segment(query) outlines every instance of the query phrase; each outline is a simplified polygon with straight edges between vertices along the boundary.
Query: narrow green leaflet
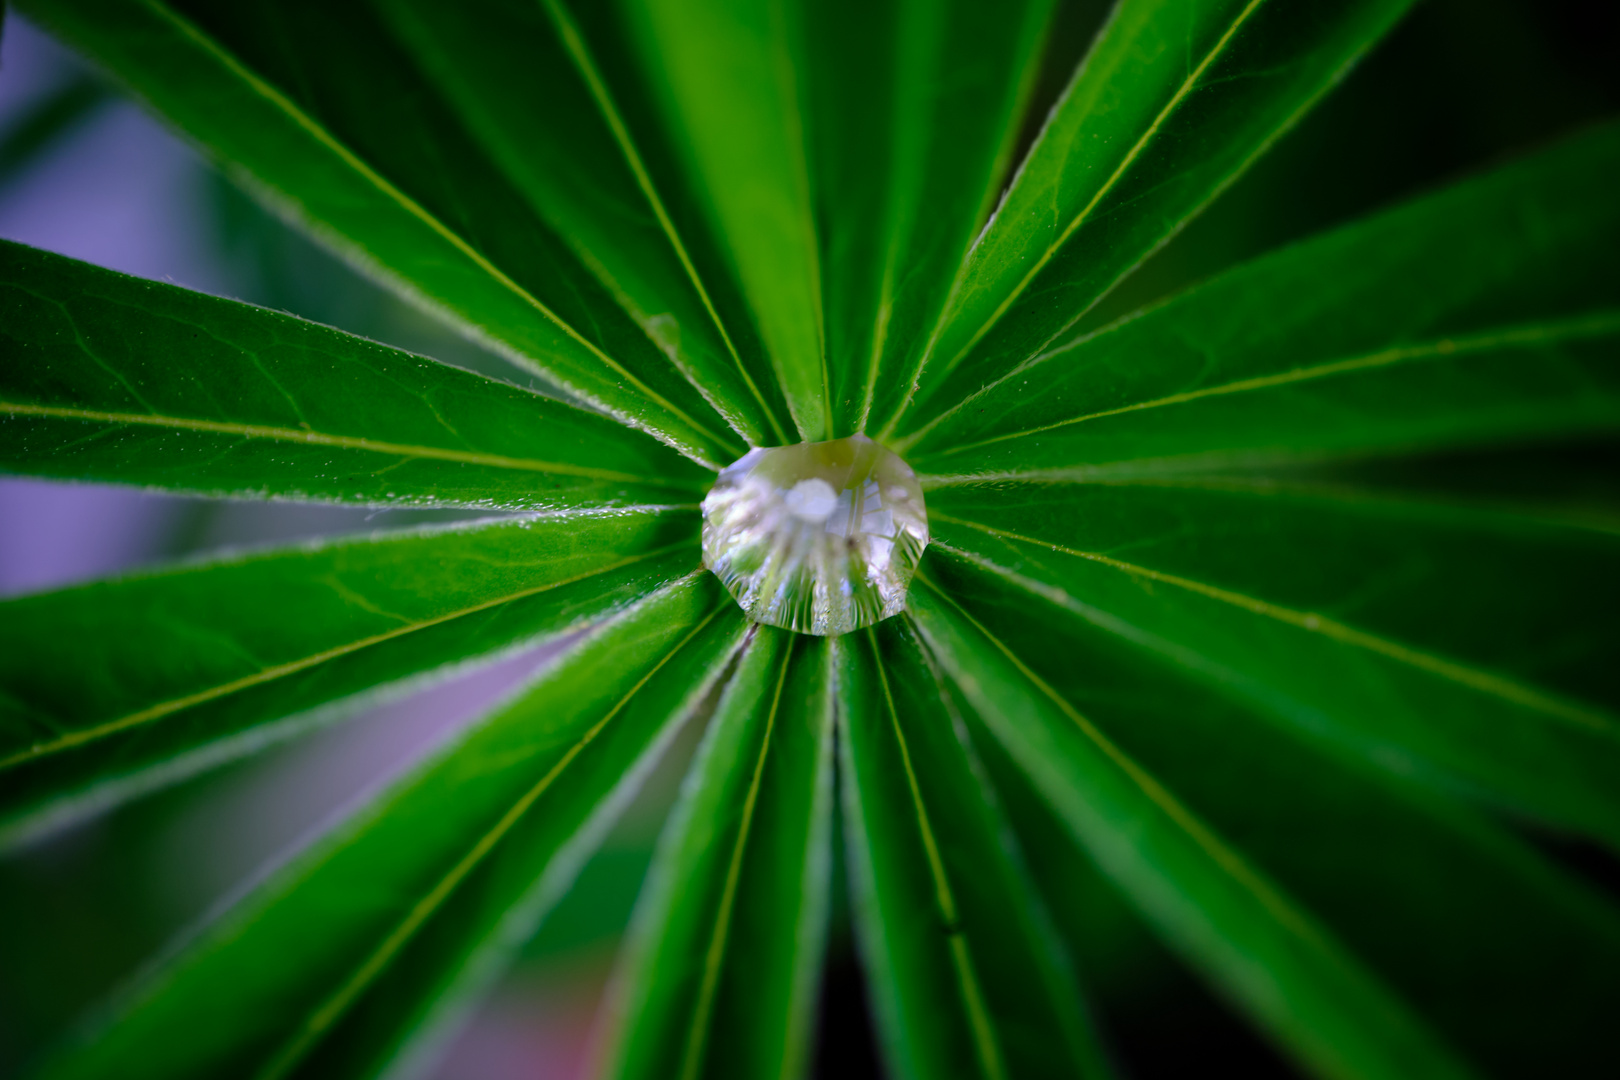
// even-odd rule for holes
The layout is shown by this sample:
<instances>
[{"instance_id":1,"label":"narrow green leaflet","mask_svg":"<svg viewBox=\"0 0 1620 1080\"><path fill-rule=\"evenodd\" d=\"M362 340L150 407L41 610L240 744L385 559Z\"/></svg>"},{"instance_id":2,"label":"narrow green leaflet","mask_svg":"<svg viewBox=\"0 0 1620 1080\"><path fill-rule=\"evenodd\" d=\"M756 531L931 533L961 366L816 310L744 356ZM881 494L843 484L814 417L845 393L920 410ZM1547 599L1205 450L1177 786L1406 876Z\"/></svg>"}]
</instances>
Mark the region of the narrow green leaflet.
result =
<instances>
[{"instance_id":1,"label":"narrow green leaflet","mask_svg":"<svg viewBox=\"0 0 1620 1080\"><path fill-rule=\"evenodd\" d=\"M96 113L100 107L112 99L107 87L101 80L89 75L80 75L66 81L27 106L0 134L0 187L57 145L58 141Z\"/></svg>"},{"instance_id":2,"label":"narrow green leaflet","mask_svg":"<svg viewBox=\"0 0 1620 1080\"><path fill-rule=\"evenodd\" d=\"M856 927L887 1063L894 1076L914 1080L950 1077L1095 1077L1111 1075L1086 1018L1077 987L974 763L965 752L960 719L910 631L895 619L878 630L838 639L841 777Z\"/></svg>"},{"instance_id":3,"label":"narrow green leaflet","mask_svg":"<svg viewBox=\"0 0 1620 1080\"><path fill-rule=\"evenodd\" d=\"M1608 1019L1620 997L1620 914L1497 828L1388 774L1347 765L1254 718L1243 706L1217 698L1194 676L1086 635L1066 634L1066 663L1052 671L1054 688L1259 869L1294 896L1452 1043L1491 1076L1600 1074L1620 1066ZM1093 956L1109 948L1090 921L1115 900L1062 823L969 710L969 729L1055 919L1069 946Z\"/></svg>"},{"instance_id":4,"label":"narrow green leaflet","mask_svg":"<svg viewBox=\"0 0 1620 1080\"><path fill-rule=\"evenodd\" d=\"M42 1075L52 1077L372 1076L430 1050L471 992L487 981L563 892L680 724L702 703L748 631L710 577L691 574L595 629L507 704L389 789L343 826L289 863L110 1006L101 1029L56 1056Z\"/></svg>"},{"instance_id":5,"label":"narrow green leaflet","mask_svg":"<svg viewBox=\"0 0 1620 1080\"><path fill-rule=\"evenodd\" d=\"M1492 173L1237 268L1156 308L1054 349L968 400L907 441L907 458L922 471L948 476L1034 474L1097 478L1234 464L1613 431L1620 427L1620 209L1612 193L1620 178L1620 125L1609 124Z\"/></svg>"},{"instance_id":6,"label":"narrow green leaflet","mask_svg":"<svg viewBox=\"0 0 1620 1080\"><path fill-rule=\"evenodd\" d=\"M813 1032L814 1006L826 929L833 780L833 700L829 642L760 626L717 708L649 872L608 1008L612 1042L601 1076L690 1080L695 1077L788 1078L804 1075Z\"/></svg>"},{"instance_id":7,"label":"narrow green leaflet","mask_svg":"<svg viewBox=\"0 0 1620 1080\"><path fill-rule=\"evenodd\" d=\"M833 434L842 437L864 429L869 414L892 414L939 318L956 269L988 213L1004 178L1053 4L1048 0L991 5L964 0L898 0L892 3L834 2L806 4L813 156L822 238Z\"/></svg>"},{"instance_id":8,"label":"narrow green leaflet","mask_svg":"<svg viewBox=\"0 0 1620 1080\"><path fill-rule=\"evenodd\" d=\"M912 591L913 614L932 652L996 739L1095 862L1132 899L1165 938L1275 1034L1311 1070L1326 1077L1460 1077L1472 1075L1394 995L1311 916L1086 717L1036 679L1020 660L927 586Z\"/></svg>"},{"instance_id":9,"label":"narrow green leaflet","mask_svg":"<svg viewBox=\"0 0 1620 1080\"><path fill-rule=\"evenodd\" d=\"M930 404L905 422L909 428L927 420L929 409L951 405L1038 354L1138 263L1219 193L1325 92L1406 9L1411 0L1340 0L1302 5L1276 0L1222 0L1192 5L1176 0L1124 0L1070 84L958 279L944 329L922 359L920 397Z\"/></svg>"},{"instance_id":10,"label":"narrow green leaflet","mask_svg":"<svg viewBox=\"0 0 1620 1080\"><path fill-rule=\"evenodd\" d=\"M389 0L381 8L486 149L552 229L558 233L717 412L752 445L774 445L790 440L770 401L780 402L767 361L748 365L723 323L650 169L639 136L633 132L587 34L563 0L483 0L451 6L424 0Z\"/></svg>"},{"instance_id":11,"label":"narrow green leaflet","mask_svg":"<svg viewBox=\"0 0 1620 1080\"><path fill-rule=\"evenodd\" d=\"M984 621L1027 618L1029 601L1039 598L1044 623L1089 625L1159 656L1160 662L1199 672L1214 690L1248 699L1262 712L1382 768L1488 799L1620 845L1620 717L1523 677L1540 665L1574 685L1611 684L1614 631L1600 595L1613 581L1617 547L1610 536L1537 536L1534 529L1434 528L1413 513L1404 564L1391 558L1332 579L1334 557L1374 556L1399 530L1371 515L1287 513L1266 515L1282 527L1252 553L1257 563L1287 537L1305 543L1339 525L1338 551L1326 546L1321 579L1303 584L1326 604L1298 608L1266 599L1301 587L1279 571L1276 586L1245 592L1211 583L1227 579L1215 555L1196 577L1154 569L1153 534L1141 536L1146 562L1133 561L1127 544L1118 557L1068 544L1087 502L1106 514L1105 497L1076 501L1075 510L1045 517L1043 527L1019 533L1010 526L1033 515L996 509L996 527L934 519L937 574L955 598ZM1440 586L1471 580L1486 597L1523 590L1527 599L1495 605L1457 600ZM1519 614L1527 620L1479 653L1485 662L1469 662L1482 627L1500 627ZM1418 586L1412 570L1455 549L1458 563ZM1266 511L1236 499L1183 516L1210 521L1219 512ZM1570 557L1567 578L1541 560ZM1514 641L1526 650L1509 663L1499 659ZM1601 570L1585 597L1583 568ZM1026 599L1004 615L1010 590ZM1558 615L1588 611L1584 621L1565 623Z\"/></svg>"},{"instance_id":12,"label":"narrow green leaflet","mask_svg":"<svg viewBox=\"0 0 1620 1080\"><path fill-rule=\"evenodd\" d=\"M273 0L225 3L214 0L37 0L25 12L97 60L214 156L231 176L359 265L505 355L632 426L642 427L694 459L716 467L740 453L740 445L670 361L533 212L460 124L367 5Z\"/></svg>"},{"instance_id":13,"label":"narrow green leaflet","mask_svg":"<svg viewBox=\"0 0 1620 1080\"><path fill-rule=\"evenodd\" d=\"M673 452L604 418L540 395L278 313L128 276L0 240L0 471L56 478L131 483L201 494L523 510L599 505L690 504L700 498L709 474Z\"/></svg>"},{"instance_id":14,"label":"narrow green leaflet","mask_svg":"<svg viewBox=\"0 0 1620 1080\"><path fill-rule=\"evenodd\" d=\"M824 348L821 270L810 175L802 11L789 0L629 0L626 15L694 188L703 192L714 230L725 238L730 259L756 319L800 437L808 442L831 438L829 375Z\"/></svg>"},{"instance_id":15,"label":"narrow green leaflet","mask_svg":"<svg viewBox=\"0 0 1620 1080\"><path fill-rule=\"evenodd\" d=\"M1193 595L1229 604L1248 618L1269 619L1368 653L1382 663L1407 663L1439 676L1453 673L1458 691L1485 691L1496 678L1597 710L1620 706L1611 660L1620 649L1620 626L1608 615L1620 602L1620 534L1479 507L1385 496L1364 489L1211 478L1156 484L959 486L929 493L929 515L944 543L1015 561L1020 572L1036 578L1079 560L1124 576L1162 598ZM1298 662L1278 655L1255 656L1280 675ZM1097 604L1102 595L1076 590L1072 595ZM1020 545L1039 554L1011 554ZM1534 694L1503 690L1524 700Z\"/></svg>"},{"instance_id":16,"label":"narrow green leaflet","mask_svg":"<svg viewBox=\"0 0 1620 1080\"><path fill-rule=\"evenodd\" d=\"M0 611L0 840L10 843L112 801L254 749L332 715L327 706L369 689L424 673L448 674L459 664L504 653L577 628L692 570L698 562L694 514L641 513L547 518L371 537L253 553L6 601Z\"/></svg>"}]
</instances>

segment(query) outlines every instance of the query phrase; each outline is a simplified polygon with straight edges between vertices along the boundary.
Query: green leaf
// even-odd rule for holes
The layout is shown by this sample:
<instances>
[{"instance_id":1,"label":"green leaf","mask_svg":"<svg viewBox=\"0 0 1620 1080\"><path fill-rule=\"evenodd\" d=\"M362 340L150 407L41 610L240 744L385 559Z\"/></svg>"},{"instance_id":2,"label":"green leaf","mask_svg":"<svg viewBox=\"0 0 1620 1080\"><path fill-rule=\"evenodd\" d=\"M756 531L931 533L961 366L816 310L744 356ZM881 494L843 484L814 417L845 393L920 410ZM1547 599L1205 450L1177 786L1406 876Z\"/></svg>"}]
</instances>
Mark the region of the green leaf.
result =
<instances>
[{"instance_id":1,"label":"green leaf","mask_svg":"<svg viewBox=\"0 0 1620 1080\"><path fill-rule=\"evenodd\" d=\"M1101 478L1240 464L1607 431L1620 429L1620 369L1613 361L1620 322L1620 208L1611 196L1620 174L1620 125L1610 124L1505 168L1243 266L1150 310L1050 351L946 414L912 439L907 458L922 471L953 475L1013 474Z\"/></svg>"},{"instance_id":2,"label":"green leaf","mask_svg":"<svg viewBox=\"0 0 1620 1080\"><path fill-rule=\"evenodd\" d=\"M829 641L761 627L726 688L668 823L638 906L608 1009L612 1039L603 1077L792 1077L804 1074L812 1034L817 983L826 931L833 777L833 701Z\"/></svg>"},{"instance_id":3,"label":"green leaf","mask_svg":"<svg viewBox=\"0 0 1620 1080\"><path fill-rule=\"evenodd\" d=\"M804 28L799 7L784 0L634 0L626 5L627 19L694 189L701 192L715 232L724 238L728 256L754 314L800 437L808 442L831 438L829 375L824 347L821 273L807 143Z\"/></svg>"},{"instance_id":4,"label":"green leaf","mask_svg":"<svg viewBox=\"0 0 1620 1080\"><path fill-rule=\"evenodd\" d=\"M962 742L961 720L910 632L892 620L879 631L838 639L841 776L856 928L889 1069L901 1078L1071 1076L1111 1075L1090 1029L1074 982L996 809Z\"/></svg>"},{"instance_id":5,"label":"green leaf","mask_svg":"<svg viewBox=\"0 0 1620 1080\"><path fill-rule=\"evenodd\" d=\"M1262 0L1232 0L1192 5L1173 0L1124 0L1076 73L958 279L944 329L921 362L919 399L949 406L1038 354L1233 180L1323 94L1406 10L1411 0L1352 0L1304 5Z\"/></svg>"},{"instance_id":6,"label":"green leaf","mask_svg":"<svg viewBox=\"0 0 1620 1080\"><path fill-rule=\"evenodd\" d=\"M993 5L959 2L811 3L806 8L814 172L822 232L827 341L835 436L864 431L868 415L890 416L938 322L957 266L987 216L1004 178L1053 6L1049 0Z\"/></svg>"},{"instance_id":7,"label":"green leaf","mask_svg":"<svg viewBox=\"0 0 1620 1080\"><path fill-rule=\"evenodd\" d=\"M561 895L682 723L703 703L747 631L709 575L693 575L665 588L593 631L509 702L275 874L110 1006L102 1028L47 1064L47 1077L372 1076L430 1050L435 1035L495 973Z\"/></svg>"},{"instance_id":8,"label":"green leaf","mask_svg":"<svg viewBox=\"0 0 1620 1080\"><path fill-rule=\"evenodd\" d=\"M1340 752L1395 772L1620 844L1620 722L1612 713L1458 657L1443 646L1465 644L1471 626L1443 639L1441 650L1363 629L1356 621L1357 583L1374 599L1381 581L1369 574L1338 583L1333 591L1349 619L1288 606L1100 553L1060 544L1021 533L941 521L936 525L937 573L954 598L976 612L1005 610L1012 622L1027 618L1031 601L1037 601L1041 625L1080 627L1123 640L1169 665L1197 672L1214 692L1240 697L1280 723L1297 726ZM1570 551L1586 555L1613 575L1613 545L1596 561L1592 544L1513 544L1513 537L1460 529L1442 538L1470 543L1499 560L1478 579L1488 591L1510 567L1528 572L1517 584L1527 590L1558 583L1555 574L1536 572L1535 559ZM1607 678L1592 669L1609 630L1595 611L1596 633L1554 626L1554 636L1590 657L1584 677ZM1048 630L1039 668L1061 663L1074 646L1052 638ZM1513 612L1505 603L1475 615L1497 626ZM1447 603L1451 593L1402 596L1402 604ZM1376 551L1377 533L1370 529L1360 553ZM1542 641L1538 655L1551 657L1554 641ZM1317 535L1336 522L1325 514ZM1449 609L1464 621L1466 603ZM1352 532L1341 542L1356 553Z\"/></svg>"},{"instance_id":9,"label":"green leaf","mask_svg":"<svg viewBox=\"0 0 1620 1080\"><path fill-rule=\"evenodd\" d=\"M1620 920L1613 907L1570 880L1520 844L1444 799L1423 792L1385 773L1347 765L1255 719L1243 708L1215 697L1199 680L1167 667L1120 656L1121 650L1069 637L1069 662L1054 674L1053 687L1249 860L1304 904L1448 1039L1492 1075L1602 1074L1620 1060L1606 1020L1610 1004L1620 1000ZM1060 821L969 709L967 716L974 740L1024 848L1029 866L1072 949L1108 949L1088 924L1113 897Z\"/></svg>"},{"instance_id":10,"label":"green leaf","mask_svg":"<svg viewBox=\"0 0 1620 1080\"><path fill-rule=\"evenodd\" d=\"M789 441L772 408L781 402L763 356L744 358L724 324L660 190L638 136L594 52L599 44L624 50L619 42L594 42L562 0L537 3L514 0L484 0L452 7L423 0L388 0L383 11L485 148L551 228L557 232L717 412L752 445L772 445Z\"/></svg>"},{"instance_id":11,"label":"green leaf","mask_svg":"<svg viewBox=\"0 0 1620 1080\"><path fill-rule=\"evenodd\" d=\"M657 347L534 214L466 132L366 5L267 1L240 3L113 0L36 0L25 7L28 14L96 59L217 159L231 176L356 264L459 326L463 331L626 423L645 429L705 465L717 467L742 452L715 415Z\"/></svg>"},{"instance_id":12,"label":"green leaf","mask_svg":"<svg viewBox=\"0 0 1620 1080\"><path fill-rule=\"evenodd\" d=\"M602 417L515 387L270 311L116 273L0 240L0 470L46 477L131 483L202 494L317 499L346 502L517 509L696 502L709 475L669 450Z\"/></svg>"},{"instance_id":13,"label":"green leaf","mask_svg":"<svg viewBox=\"0 0 1620 1080\"><path fill-rule=\"evenodd\" d=\"M0 186L4 186L41 156L55 147L59 139L71 132L112 99L103 81L88 75L80 75L68 79L27 106L0 134Z\"/></svg>"},{"instance_id":14,"label":"green leaf","mask_svg":"<svg viewBox=\"0 0 1620 1080\"><path fill-rule=\"evenodd\" d=\"M420 673L447 674L466 661L485 661L583 625L692 570L698 555L692 514L641 513L547 518L388 535L247 554L7 601L0 606L0 842L11 843L106 804L296 733L359 704L352 695Z\"/></svg>"},{"instance_id":15,"label":"green leaf","mask_svg":"<svg viewBox=\"0 0 1620 1080\"><path fill-rule=\"evenodd\" d=\"M1323 927L1091 721L1043 683L1013 654L926 587L912 591L913 614L932 652L993 735L1084 849L1171 943L1273 1033L1313 1072L1330 1077L1462 1077L1472 1073L1435 1039L1423 1023Z\"/></svg>"},{"instance_id":16,"label":"green leaf","mask_svg":"<svg viewBox=\"0 0 1620 1080\"><path fill-rule=\"evenodd\" d=\"M1364 489L1215 477L1176 483L945 488L929 494L930 519L944 543L1015 562L1019 572L1054 582L1077 560L1135 582L1160 598L1199 596L1242 610L1243 620L1266 620L1364 652L1371 662L1402 664L1448 679L1477 708L1473 693L1492 691L1492 677L1538 689L1500 692L1517 699L1558 696L1573 700L1548 715L1620 703L1610 661L1620 647L1620 627L1607 613L1620 603L1620 534L1442 500L1392 497ZM1280 677L1300 661L1273 654L1253 658ZM1098 604L1102 594L1076 588L1073 595ZM1446 665L1478 669L1471 676Z\"/></svg>"}]
</instances>

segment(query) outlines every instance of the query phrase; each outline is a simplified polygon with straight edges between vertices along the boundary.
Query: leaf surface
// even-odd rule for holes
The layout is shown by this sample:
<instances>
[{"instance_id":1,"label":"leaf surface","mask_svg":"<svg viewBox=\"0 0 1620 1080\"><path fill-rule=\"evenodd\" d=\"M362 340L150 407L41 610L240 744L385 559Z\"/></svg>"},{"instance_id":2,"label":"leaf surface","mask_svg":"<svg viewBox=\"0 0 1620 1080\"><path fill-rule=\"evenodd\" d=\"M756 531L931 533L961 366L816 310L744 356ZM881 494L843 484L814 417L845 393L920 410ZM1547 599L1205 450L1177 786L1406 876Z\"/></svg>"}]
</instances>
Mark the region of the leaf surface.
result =
<instances>
[{"instance_id":1,"label":"leaf surface","mask_svg":"<svg viewBox=\"0 0 1620 1080\"><path fill-rule=\"evenodd\" d=\"M723 0L637 0L626 5L627 19L693 188L701 193L714 230L720 236L758 324L800 438L809 442L831 438L828 369L825 355L820 257L812 198L807 124L805 32L800 7L785 0L740 3Z\"/></svg>"},{"instance_id":2,"label":"leaf surface","mask_svg":"<svg viewBox=\"0 0 1620 1080\"><path fill-rule=\"evenodd\" d=\"M1117 7L1100 37L1080 66L958 279L944 329L922 360L920 397L943 409L1037 355L1137 264L1218 194L1324 93L1409 6L1409 0L1351 0L1303 6L1266 0L1234 0L1192 5L1169 0L1128 0Z\"/></svg>"},{"instance_id":3,"label":"leaf surface","mask_svg":"<svg viewBox=\"0 0 1620 1080\"><path fill-rule=\"evenodd\" d=\"M1141 591L1170 596L1199 595L1308 632L1305 616L1314 616L1317 633L1384 659L1447 674L1439 658L1602 710L1620 702L1607 660L1620 646L1620 630L1606 614L1620 599L1620 537L1612 532L1434 497L1400 497L1364 488L1234 477L1138 484L962 486L930 492L928 509L946 543L989 554L996 536L1027 537L1030 554L1017 556L1017 569L1036 577L1079 558L1137 579ZM1484 685L1455 671L1460 684Z\"/></svg>"},{"instance_id":4,"label":"leaf surface","mask_svg":"<svg viewBox=\"0 0 1620 1080\"><path fill-rule=\"evenodd\" d=\"M952 476L1003 473L1104 477L1230 465L1614 431L1620 424L1620 367L1613 363L1620 320L1620 213L1611 193L1620 174L1620 127L1611 123L1502 169L1244 265L1150 310L1054 349L944 415L909 446L908 458L919 470Z\"/></svg>"},{"instance_id":5,"label":"leaf surface","mask_svg":"<svg viewBox=\"0 0 1620 1080\"><path fill-rule=\"evenodd\" d=\"M1071 970L1063 963L1055 937L981 778L963 745L960 718L910 633L894 619L880 629L838 639L841 778L855 925L886 1061L896 1077L1111 1076L1088 1023Z\"/></svg>"},{"instance_id":6,"label":"leaf surface","mask_svg":"<svg viewBox=\"0 0 1620 1080\"><path fill-rule=\"evenodd\" d=\"M478 139L548 225L560 235L717 412L752 445L773 445L788 441L768 363L755 354L746 359L724 323L660 187L669 179L652 171L648 146L617 99L632 88L615 87L595 53L601 47L624 49L621 42L595 40L564 1L485 0L453 7L421 0L392 0L381 7Z\"/></svg>"},{"instance_id":7,"label":"leaf surface","mask_svg":"<svg viewBox=\"0 0 1620 1080\"><path fill-rule=\"evenodd\" d=\"M642 512L620 516L559 517L369 537L240 555L0 603L0 819L8 842L222 760L239 756L333 715L326 707L353 708L355 694L416 675L443 674L580 627L691 571L698 559L693 515Z\"/></svg>"},{"instance_id":8,"label":"leaf surface","mask_svg":"<svg viewBox=\"0 0 1620 1080\"><path fill-rule=\"evenodd\" d=\"M293 498L376 504L522 509L696 502L709 475L671 451L600 416L537 394L279 313L127 276L0 240L0 470L53 478L112 481L211 495Z\"/></svg>"},{"instance_id":9,"label":"leaf surface","mask_svg":"<svg viewBox=\"0 0 1620 1080\"><path fill-rule=\"evenodd\" d=\"M1444 796L1425 792L1386 772L1341 760L1253 716L1246 706L1217 696L1195 676L1084 632L1069 632L1063 665L1048 670L1051 686L1255 866L1291 893L1460 1051L1490 1075L1601 1074L1620 1058L1603 1018L1620 994L1620 913L1522 844ZM970 730L1046 900L1069 946L1105 965L1118 924L1105 921L1115 893L1012 760L968 709Z\"/></svg>"},{"instance_id":10,"label":"leaf surface","mask_svg":"<svg viewBox=\"0 0 1620 1080\"><path fill-rule=\"evenodd\" d=\"M1292 898L1250 863L1097 726L1033 676L1024 663L927 587L912 591L912 609L923 636L952 681L1073 836L1159 931L1315 1072L1325 1076L1435 1077L1473 1075L1397 997Z\"/></svg>"},{"instance_id":11,"label":"leaf surface","mask_svg":"<svg viewBox=\"0 0 1620 1080\"><path fill-rule=\"evenodd\" d=\"M43 1073L52 1077L372 1076L430 1050L474 990L486 984L564 891L680 724L701 704L742 639L746 627L708 575L693 575L666 587L594 630L476 728L402 779L341 827L272 875L219 921L207 926L112 1006L97 1037L61 1053Z\"/></svg>"},{"instance_id":12,"label":"leaf surface","mask_svg":"<svg viewBox=\"0 0 1620 1080\"><path fill-rule=\"evenodd\" d=\"M612 1042L603 1075L611 1077L792 1077L804 1074L812 1037L816 992L826 932L833 778L833 696L828 642L761 626L719 704L666 829L638 906L610 1006Z\"/></svg>"},{"instance_id":13,"label":"leaf surface","mask_svg":"<svg viewBox=\"0 0 1620 1080\"><path fill-rule=\"evenodd\" d=\"M1210 483L1199 485L1094 485L943 489L930 494L930 520L942 583L982 617L1024 619L1036 598L1042 621L1057 626L1085 624L1203 677L1213 691L1245 698L1266 714L1365 761L1620 843L1620 728L1611 660L1620 641L1609 613L1616 601L1620 548L1613 534L1450 506ZM1054 641L1043 648L1058 665L1071 646Z\"/></svg>"},{"instance_id":14,"label":"leaf surface","mask_svg":"<svg viewBox=\"0 0 1620 1080\"><path fill-rule=\"evenodd\" d=\"M643 428L700 462L716 468L742 451L719 419L658 348L534 213L460 124L367 5L261 0L257 2L97 0L38 0L26 12L111 70L161 114L204 147L236 180L356 264L501 353L626 423Z\"/></svg>"},{"instance_id":15,"label":"leaf surface","mask_svg":"<svg viewBox=\"0 0 1620 1080\"><path fill-rule=\"evenodd\" d=\"M813 161L822 236L828 355L835 435L842 437L865 429L868 416L891 414L940 318L948 290L970 242L987 217L1006 173L1054 4L1045 0L991 6L970 2L818 3L806 4Z\"/></svg>"}]
</instances>

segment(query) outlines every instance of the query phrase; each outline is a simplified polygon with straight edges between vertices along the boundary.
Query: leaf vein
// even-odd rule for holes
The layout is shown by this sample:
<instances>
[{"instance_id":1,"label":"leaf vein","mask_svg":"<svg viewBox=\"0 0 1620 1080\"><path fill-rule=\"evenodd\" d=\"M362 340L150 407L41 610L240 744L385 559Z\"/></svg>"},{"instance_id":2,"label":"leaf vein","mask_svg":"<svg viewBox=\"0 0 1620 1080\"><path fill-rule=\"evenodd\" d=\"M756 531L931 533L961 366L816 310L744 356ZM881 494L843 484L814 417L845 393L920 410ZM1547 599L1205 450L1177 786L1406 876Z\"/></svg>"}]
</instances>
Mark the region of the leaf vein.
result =
<instances>
[{"instance_id":1,"label":"leaf vein","mask_svg":"<svg viewBox=\"0 0 1620 1080\"><path fill-rule=\"evenodd\" d=\"M972 963L949 882L924 802L907 742L899 721L898 712L873 631L867 628L867 639L873 655L894 735L896 739L940 914L949 935L949 947L952 963L972 1031L975 1049L985 1073L994 1080L1004 1080L1007 1075L982 993Z\"/></svg>"},{"instance_id":2,"label":"leaf vein","mask_svg":"<svg viewBox=\"0 0 1620 1080\"><path fill-rule=\"evenodd\" d=\"M1571 319L1490 330L1479 333L1391 347L1371 353L1171 395L1099 411L1037 427L951 447L937 455L943 457L982 447L1122 414L1187 403L1208 398L1269 389L1324 378L1394 366L1405 362L1457 357L1519 346L1530 346L1590 337L1599 337L1620 332L1620 312L1603 311ZM922 434L922 430L899 445L902 449ZM1060 355L1063 350L1055 350L1039 359ZM974 400L969 397L958 409Z\"/></svg>"},{"instance_id":3,"label":"leaf vein","mask_svg":"<svg viewBox=\"0 0 1620 1080\"><path fill-rule=\"evenodd\" d=\"M151 426L239 436L245 438L309 444L364 451L406 458L423 458L509 469L577 476L584 478L682 488L689 486L666 479L541 460L406 444L279 427L178 417L156 414L119 413L67 407L0 401L0 412L16 416L33 416L114 424Z\"/></svg>"},{"instance_id":4,"label":"leaf vein","mask_svg":"<svg viewBox=\"0 0 1620 1080\"><path fill-rule=\"evenodd\" d=\"M270 1080L287 1075L321 1035L339 1019L461 883L544 794L556 780L657 673L724 608L716 607L648 670L635 685L570 747L546 774L527 790L432 889L414 905L408 914L331 997L306 1018L293 1038L257 1073L261 1080Z\"/></svg>"},{"instance_id":5,"label":"leaf vein","mask_svg":"<svg viewBox=\"0 0 1620 1080\"><path fill-rule=\"evenodd\" d=\"M1136 577L1179 588L1385 657L1481 692L1604 734L1620 735L1614 720L1599 711L1577 706L1525 685L1353 627L1314 612L1301 611L1199 581L1158 571L1095 552L1088 552L935 512L935 520L963 525L1002 539L1036 546L1106 566ZM1009 571L990 564L1002 577L1016 577Z\"/></svg>"},{"instance_id":6,"label":"leaf vein","mask_svg":"<svg viewBox=\"0 0 1620 1080\"><path fill-rule=\"evenodd\" d=\"M745 800L737 837L734 843L722 891L720 906L705 955L703 975L682 1059L681 1080L694 1080L699 1074L729 932L729 927L765 766L771 746L783 688L795 643L790 640L783 657L758 755Z\"/></svg>"},{"instance_id":7,"label":"leaf vein","mask_svg":"<svg viewBox=\"0 0 1620 1080\"><path fill-rule=\"evenodd\" d=\"M652 401L712 440L724 442L678 407L660 395L510 277L458 233L376 171L288 97L260 77L205 32L160 0L143 0L148 9L221 64L252 91L278 110L388 199L422 223L510 293L541 314L547 320ZM591 396L570 386L583 397Z\"/></svg>"},{"instance_id":8,"label":"leaf vein","mask_svg":"<svg viewBox=\"0 0 1620 1080\"><path fill-rule=\"evenodd\" d=\"M49 742L34 745L0 759L0 770L74 748L160 719L181 710L302 671L322 663L398 637L597 576L688 546L690 542L684 542L626 558L582 574L507 594L433 618L414 621L407 625L328 649L183 696L163 701L116 719L73 731Z\"/></svg>"}]
</instances>

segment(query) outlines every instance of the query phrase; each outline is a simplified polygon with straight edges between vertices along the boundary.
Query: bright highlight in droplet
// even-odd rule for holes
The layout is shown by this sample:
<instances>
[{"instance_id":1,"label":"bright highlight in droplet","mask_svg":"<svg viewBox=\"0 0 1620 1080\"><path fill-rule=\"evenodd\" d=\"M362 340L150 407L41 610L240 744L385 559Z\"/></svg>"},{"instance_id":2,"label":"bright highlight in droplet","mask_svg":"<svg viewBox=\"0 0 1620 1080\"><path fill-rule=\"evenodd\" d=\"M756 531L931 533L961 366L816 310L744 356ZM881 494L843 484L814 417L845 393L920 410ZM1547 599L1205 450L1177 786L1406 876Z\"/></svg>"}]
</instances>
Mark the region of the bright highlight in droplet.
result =
<instances>
[{"instance_id":1,"label":"bright highlight in droplet","mask_svg":"<svg viewBox=\"0 0 1620 1080\"><path fill-rule=\"evenodd\" d=\"M903 610L909 585L929 538L924 500L914 473L901 458L863 435L839 440L753 450L721 472L703 504L703 548L705 565L721 579L746 614L756 622L820 636L847 633L890 617Z\"/></svg>"}]
</instances>

